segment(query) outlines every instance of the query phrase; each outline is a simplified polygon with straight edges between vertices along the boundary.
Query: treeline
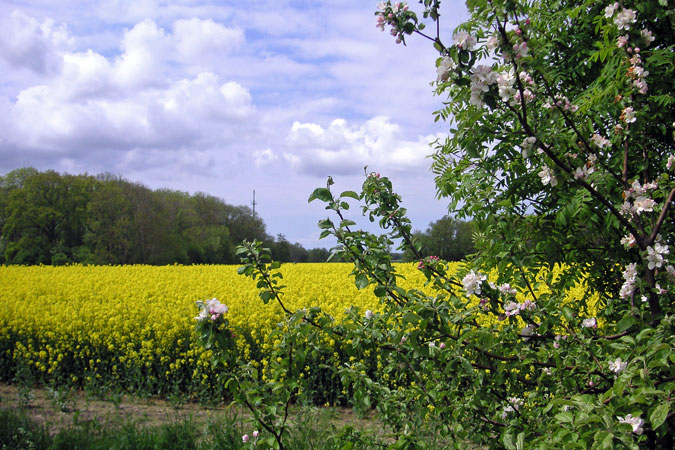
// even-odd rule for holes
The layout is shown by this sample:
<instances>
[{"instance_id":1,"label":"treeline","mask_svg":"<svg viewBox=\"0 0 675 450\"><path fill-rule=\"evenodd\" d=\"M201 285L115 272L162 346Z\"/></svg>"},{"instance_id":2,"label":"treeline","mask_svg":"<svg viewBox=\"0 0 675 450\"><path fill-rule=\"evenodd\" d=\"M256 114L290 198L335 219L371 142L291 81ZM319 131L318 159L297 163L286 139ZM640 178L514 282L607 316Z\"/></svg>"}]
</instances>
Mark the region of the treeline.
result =
<instances>
[{"instance_id":1,"label":"treeline","mask_svg":"<svg viewBox=\"0 0 675 450\"><path fill-rule=\"evenodd\" d=\"M426 231L415 231L413 235L419 247L419 251L423 257L432 256L436 256L447 261L458 261L463 259L468 255L475 252L473 240L473 235L476 231L475 224L471 222L458 220L449 216L444 217L430 224ZM411 250L406 250L401 256L403 261L413 261L416 259Z\"/></svg>"},{"instance_id":2,"label":"treeline","mask_svg":"<svg viewBox=\"0 0 675 450\"><path fill-rule=\"evenodd\" d=\"M33 168L20 168L0 177L0 264L49 264L56 265L72 263L97 264L219 264L238 263L234 248L243 240L259 239L272 250L273 258L282 262L321 262L328 258L329 252L325 249L306 250L299 244L291 244L280 234L275 239L267 234L264 222L248 206L233 206L216 197L202 193L193 194L165 189L154 190L111 174L93 176L61 174L53 171L41 172Z\"/></svg>"}]
</instances>

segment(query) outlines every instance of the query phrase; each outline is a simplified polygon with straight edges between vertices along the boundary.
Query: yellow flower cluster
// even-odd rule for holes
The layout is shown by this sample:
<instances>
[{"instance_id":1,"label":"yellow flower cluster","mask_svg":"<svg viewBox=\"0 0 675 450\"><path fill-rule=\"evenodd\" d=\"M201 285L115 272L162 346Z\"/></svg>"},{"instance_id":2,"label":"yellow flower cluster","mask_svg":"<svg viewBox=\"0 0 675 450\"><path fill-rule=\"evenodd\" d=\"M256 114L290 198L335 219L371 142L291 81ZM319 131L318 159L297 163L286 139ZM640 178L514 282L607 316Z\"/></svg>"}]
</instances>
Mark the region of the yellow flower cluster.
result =
<instances>
[{"instance_id":1,"label":"yellow flower cluster","mask_svg":"<svg viewBox=\"0 0 675 450\"><path fill-rule=\"evenodd\" d=\"M262 357L259 362L264 367L273 362L265 360L265 353L275 344L265 339L269 331L284 319L282 311L275 302L263 305L253 281L236 273L237 266L75 266L62 267L44 266L21 267L15 266L0 267L0 374L0 378L10 379L21 364L46 381L71 382L84 385L113 384L127 390L163 394L178 390L184 393L213 395L217 377L210 365L210 354L197 344L194 332L197 300L217 298L229 308L227 317L232 327L247 330L253 340L241 343L243 354L249 356L253 345ZM337 263L287 264L282 266L284 290L283 302L290 311L315 305L339 320L350 306L377 311L382 307L370 288L358 291L349 275L353 265ZM421 287L426 279L414 264L396 264L397 271L407 278L401 283L404 288Z\"/></svg>"},{"instance_id":2,"label":"yellow flower cluster","mask_svg":"<svg viewBox=\"0 0 675 450\"><path fill-rule=\"evenodd\" d=\"M194 333L197 300L217 298L229 307L228 319L233 326L247 329L263 351L272 343L263 342L269 330L283 319L282 311L273 301L265 306L258 297L254 282L236 273L237 266L138 266L66 266L0 267L0 353L0 377L9 378L13 371L10 366L24 364L47 380L68 381L85 384L111 381L127 389L159 393L176 387L196 393L201 385L208 390L216 378L210 366L210 355L196 343ZM358 291L349 277L351 264L287 264L282 267L285 305L292 310L316 305L339 320L347 307L354 305L364 310L379 308L379 302L370 289ZM422 283L423 276L408 264L398 268L410 278L410 283Z\"/></svg>"}]
</instances>

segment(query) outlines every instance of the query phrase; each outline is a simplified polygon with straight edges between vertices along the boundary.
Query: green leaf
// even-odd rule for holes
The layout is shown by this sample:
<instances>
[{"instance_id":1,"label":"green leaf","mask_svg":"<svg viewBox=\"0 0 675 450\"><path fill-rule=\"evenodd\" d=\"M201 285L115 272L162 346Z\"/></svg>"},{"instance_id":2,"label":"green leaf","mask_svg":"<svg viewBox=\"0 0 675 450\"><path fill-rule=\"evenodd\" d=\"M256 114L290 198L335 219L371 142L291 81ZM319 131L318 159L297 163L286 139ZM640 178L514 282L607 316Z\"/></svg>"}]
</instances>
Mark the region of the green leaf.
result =
<instances>
[{"instance_id":1,"label":"green leaf","mask_svg":"<svg viewBox=\"0 0 675 450\"><path fill-rule=\"evenodd\" d=\"M352 198L358 200L360 199L359 195L356 192L352 191L345 191L340 194L340 197L347 197Z\"/></svg>"},{"instance_id":2,"label":"green leaf","mask_svg":"<svg viewBox=\"0 0 675 450\"><path fill-rule=\"evenodd\" d=\"M332 195L329 189L325 188L316 188L310 196L308 200L308 203L314 201L312 200L318 199L325 202L329 202L333 200Z\"/></svg>"},{"instance_id":3,"label":"green leaf","mask_svg":"<svg viewBox=\"0 0 675 450\"><path fill-rule=\"evenodd\" d=\"M378 297L384 297L386 294L386 289L384 286L380 285L378 285L374 290L374 295Z\"/></svg>"},{"instance_id":4,"label":"green leaf","mask_svg":"<svg viewBox=\"0 0 675 450\"><path fill-rule=\"evenodd\" d=\"M572 309L566 306L562 308L562 311L564 316L567 320L571 322L574 320L575 316L576 315Z\"/></svg>"},{"instance_id":5,"label":"green leaf","mask_svg":"<svg viewBox=\"0 0 675 450\"><path fill-rule=\"evenodd\" d=\"M319 239L322 239L330 235L333 232L330 230L325 229L327 230L322 231L319 237Z\"/></svg>"},{"instance_id":6,"label":"green leaf","mask_svg":"<svg viewBox=\"0 0 675 450\"><path fill-rule=\"evenodd\" d=\"M524 439L525 437L524 432L520 432L517 436L517 440L516 445L517 450L522 450L525 448L524 443Z\"/></svg>"},{"instance_id":7,"label":"green leaf","mask_svg":"<svg viewBox=\"0 0 675 450\"><path fill-rule=\"evenodd\" d=\"M669 403L663 403L655 408L652 412L650 416L650 420L652 427L654 430L660 426L664 423L669 411Z\"/></svg>"},{"instance_id":8,"label":"green leaf","mask_svg":"<svg viewBox=\"0 0 675 450\"><path fill-rule=\"evenodd\" d=\"M613 448L612 444L614 436L606 430L601 430L596 432L594 436L594 448L605 449L611 449Z\"/></svg>"},{"instance_id":9,"label":"green leaf","mask_svg":"<svg viewBox=\"0 0 675 450\"><path fill-rule=\"evenodd\" d=\"M329 219L323 219L318 222L318 227L321 229L329 229L333 227L333 222Z\"/></svg>"},{"instance_id":10,"label":"green leaf","mask_svg":"<svg viewBox=\"0 0 675 450\"><path fill-rule=\"evenodd\" d=\"M621 333L629 329L634 325L636 321L634 317L630 315L629 315L620 320L617 324L617 332Z\"/></svg>"},{"instance_id":11,"label":"green leaf","mask_svg":"<svg viewBox=\"0 0 675 450\"><path fill-rule=\"evenodd\" d=\"M368 286L369 282L368 277L364 274L357 274L355 278L355 283L356 287L360 290Z\"/></svg>"},{"instance_id":12,"label":"green leaf","mask_svg":"<svg viewBox=\"0 0 675 450\"><path fill-rule=\"evenodd\" d=\"M517 450L517 449L513 441L513 436L510 434L506 433L503 437L503 443L505 447L509 450Z\"/></svg>"},{"instance_id":13,"label":"green leaf","mask_svg":"<svg viewBox=\"0 0 675 450\"><path fill-rule=\"evenodd\" d=\"M340 222L340 226L341 228L345 227L352 226L356 225L356 222L353 221L348 219L344 219Z\"/></svg>"}]
</instances>

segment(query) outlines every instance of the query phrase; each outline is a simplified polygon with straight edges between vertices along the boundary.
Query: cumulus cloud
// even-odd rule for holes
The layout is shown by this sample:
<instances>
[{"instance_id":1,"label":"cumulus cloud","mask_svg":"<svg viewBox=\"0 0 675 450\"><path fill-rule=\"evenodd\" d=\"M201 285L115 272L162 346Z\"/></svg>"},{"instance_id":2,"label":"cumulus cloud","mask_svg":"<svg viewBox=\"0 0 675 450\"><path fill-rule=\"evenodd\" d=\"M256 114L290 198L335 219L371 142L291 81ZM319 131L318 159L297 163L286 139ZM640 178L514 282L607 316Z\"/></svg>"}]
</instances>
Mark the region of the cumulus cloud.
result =
<instances>
[{"instance_id":1,"label":"cumulus cloud","mask_svg":"<svg viewBox=\"0 0 675 450\"><path fill-rule=\"evenodd\" d=\"M383 116L377 116L359 125L353 125L343 119L335 119L325 128L318 124L294 122L288 134L286 141L288 149L283 156L289 164L301 172L324 176L328 173L335 174L354 174L367 165L378 170L399 172L427 166L426 156L432 152L428 144L442 136L436 135L418 136L417 140L413 141L405 139L399 126Z\"/></svg>"},{"instance_id":2,"label":"cumulus cloud","mask_svg":"<svg viewBox=\"0 0 675 450\"><path fill-rule=\"evenodd\" d=\"M15 11L10 15L0 20L0 57L6 61L14 68L25 68L41 74L53 73L59 70L61 61L60 53L72 47L73 39L70 35L66 26L62 24L58 25L51 19L46 19L41 22L19 11Z\"/></svg>"},{"instance_id":3,"label":"cumulus cloud","mask_svg":"<svg viewBox=\"0 0 675 450\"><path fill-rule=\"evenodd\" d=\"M266 149L254 151L253 155L256 167L260 167L273 162L279 159L278 155L273 151L269 148Z\"/></svg>"},{"instance_id":4,"label":"cumulus cloud","mask_svg":"<svg viewBox=\"0 0 675 450\"><path fill-rule=\"evenodd\" d=\"M245 86L207 71L189 75L168 70L177 59L187 58L194 62L214 51L228 51L242 44L244 35L238 30L231 30L210 20L190 19L175 22L172 33L168 33L151 20L144 20L125 32L121 41L119 55L107 57L90 49L83 52L55 51L56 45L26 45L23 51L17 43L3 44L3 54L22 61L42 49L42 61L58 55L60 69L40 84L21 89L14 101L3 101L2 109L5 114L0 124L0 150L7 151L11 148L21 148L26 152L58 158L65 162L82 152L97 152L101 158L111 157L110 149L130 153L117 161L137 161L134 151L140 149L191 149L197 151L230 145L242 128L255 128L255 108L251 94ZM16 20L21 21L35 42L61 42L65 32L48 21L41 24L29 17L17 13ZM31 69L47 70L44 61ZM195 51L188 50L194 44Z\"/></svg>"},{"instance_id":5,"label":"cumulus cloud","mask_svg":"<svg viewBox=\"0 0 675 450\"><path fill-rule=\"evenodd\" d=\"M229 28L210 19L204 20L196 18L177 20L173 25L173 36L178 57L182 61L200 64L207 61L220 58L237 50L243 45L245 40L243 31L238 28Z\"/></svg>"}]
</instances>

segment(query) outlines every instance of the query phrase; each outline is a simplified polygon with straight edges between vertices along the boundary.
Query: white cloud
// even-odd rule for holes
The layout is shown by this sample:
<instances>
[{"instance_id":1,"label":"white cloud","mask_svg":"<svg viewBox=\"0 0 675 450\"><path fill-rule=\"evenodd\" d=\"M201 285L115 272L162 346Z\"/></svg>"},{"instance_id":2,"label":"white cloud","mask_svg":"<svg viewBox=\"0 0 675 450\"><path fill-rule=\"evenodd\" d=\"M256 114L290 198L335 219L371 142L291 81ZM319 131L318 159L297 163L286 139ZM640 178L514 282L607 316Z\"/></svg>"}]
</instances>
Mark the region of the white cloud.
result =
<instances>
[{"instance_id":1,"label":"white cloud","mask_svg":"<svg viewBox=\"0 0 675 450\"><path fill-rule=\"evenodd\" d=\"M57 71L60 66L60 51L70 48L73 42L66 26L62 24L58 26L52 19L47 19L41 22L18 11L14 11L10 16L0 20L0 56L12 66L18 68L26 68L39 73L45 74Z\"/></svg>"},{"instance_id":2,"label":"white cloud","mask_svg":"<svg viewBox=\"0 0 675 450\"><path fill-rule=\"evenodd\" d=\"M256 167L260 167L273 162L279 159L278 155L269 148L266 149L254 151L253 155Z\"/></svg>"},{"instance_id":3,"label":"white cloud","mask_svg":"<svg viewBox=\"0 0 675 450\"><path fill-rule=\"evenodd\" d=\"M383 116L377 116L359 125L352 125L343 119L334 119L326 129L318 124L294 122L286 138L288 150L283 156L295 168L302 172L323 176L327 174L355 174L366 165L379 171L393 171L397 172L418 169L427 166L426 156L431 153L429 143L442 136L436 135L418 136L416 141L406 140L399 126Z\"/></svg>"},{"instance_id":4,"label":"white cloud","mask_svg":"<svg viewBox=\"0 0 675 450\"><path fill-rule=\"evenodd\" d=\"M15 101L6 102L3 108L7 113L0 128L0 146L6 149L15 146L36 154L49 154L65 161L83 151L99 153L101 158L112 158L109 150L128 151L140 148L183 148L191 146L195 151L227 147L242 129L256 129L255 107L249 90L237 82L226 80L211 72L203 72L187 77L180 77L169 69L177 55L182 56L180 46L190 42L205 42L212 38L216 39L213 49L224 49L230 41L240 46L244 35L207 20L193 19L177 23L172 34L168 34L152 20L144 20L124 33L120 46L122 54L106 57L90 49L84 52L60 52L60 70L42 83L18 91ZM33 30L37 25L35 20L23 15L16 15ZM205 43L191 58L209 50Z\"/></svg>"},{"instance_id":5,"label":"white cloud","mask_svg":"<svg viewBox=\"0 0 675 450\"><path fill-rule=\"evenodd\" d=\"M205 20L194 18L177 20L173 25L173 37L178 58L183 61L194 64L205 64L215 59L219 59L241 48L245 40L243 30L236 28L228 28L209 19Z\"/></svg>"},{"instance_id":6,"label":"white cloud","mask_svg":"<svg viewBox=\"0 0 675 450\"><path fill-rule=\"evenodd\" d=\"M115 61L114 68L116 81L124 88L132 89L147 86L159 85L164 81L163 68L172 49L169 38L162 29L158 27L154 21L146 19L125 33L121 47L123 52Z\"/></svg>"}]
</instances>

